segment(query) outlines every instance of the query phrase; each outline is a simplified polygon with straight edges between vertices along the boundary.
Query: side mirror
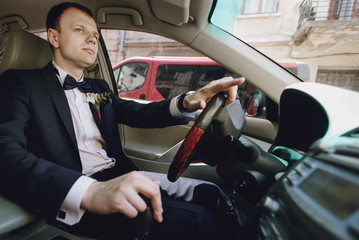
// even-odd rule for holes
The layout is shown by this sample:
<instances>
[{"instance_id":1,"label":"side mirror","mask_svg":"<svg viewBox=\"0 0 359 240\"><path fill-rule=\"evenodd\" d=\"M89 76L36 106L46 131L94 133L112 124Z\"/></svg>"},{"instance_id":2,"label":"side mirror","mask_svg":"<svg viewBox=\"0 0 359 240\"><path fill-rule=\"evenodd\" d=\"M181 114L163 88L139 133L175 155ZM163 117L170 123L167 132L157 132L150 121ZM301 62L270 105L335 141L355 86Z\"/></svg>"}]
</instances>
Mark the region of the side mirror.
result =
<instances>
[{"instance_id":1,"label":"side mirror","mask_svg":"<svg viewBox=\"0 0 359 240\"><path fill-rule=\"evenodd\" d=\"M251 92L247 94L244 101L243 108L244 111L246 116L256 116L261 115L261 114L265 109L265 97L264 93L257 89L257 90Z\"/></svg>"}]
</instances>

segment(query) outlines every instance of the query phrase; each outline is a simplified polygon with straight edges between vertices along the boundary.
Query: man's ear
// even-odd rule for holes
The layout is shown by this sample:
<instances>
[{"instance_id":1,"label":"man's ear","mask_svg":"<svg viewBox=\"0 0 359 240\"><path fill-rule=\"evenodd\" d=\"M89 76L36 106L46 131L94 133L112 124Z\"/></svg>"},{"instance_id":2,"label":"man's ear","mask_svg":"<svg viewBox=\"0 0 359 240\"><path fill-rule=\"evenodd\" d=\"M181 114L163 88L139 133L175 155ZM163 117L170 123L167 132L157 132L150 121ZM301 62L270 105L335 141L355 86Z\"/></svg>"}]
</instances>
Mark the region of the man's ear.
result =
<instances>
[{"instance_id":1,"label":"man's ear","mask_svg":"<svg viewBox=\"0 0 359 240\"><path fill-rule=\"evenodd\" d=\"M49 28L47 33L48 37L48 39L50 43L54 48L58 48L59 45L58 40L58 31L55 29Z\"/></svg>"}]
</instances>

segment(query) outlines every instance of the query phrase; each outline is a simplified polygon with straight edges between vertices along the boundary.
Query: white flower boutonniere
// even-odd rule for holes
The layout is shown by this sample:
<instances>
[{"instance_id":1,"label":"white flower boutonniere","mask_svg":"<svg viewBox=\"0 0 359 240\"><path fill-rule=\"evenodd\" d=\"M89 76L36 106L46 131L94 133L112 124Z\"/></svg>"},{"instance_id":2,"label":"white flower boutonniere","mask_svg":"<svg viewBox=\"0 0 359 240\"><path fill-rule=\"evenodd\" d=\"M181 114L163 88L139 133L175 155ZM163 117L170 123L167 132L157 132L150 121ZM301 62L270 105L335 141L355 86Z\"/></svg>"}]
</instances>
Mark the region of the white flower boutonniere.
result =
<instances>
[{"instance_id":1,"label":"white flower boutonniere","mask_svg":"<svg viewBox=\"0 0 359 240\"><path fill-rule=\"evenodd\" d=\"M101 103L106 101L106 100L110 102L112 105L112 100L109 92L105 92L103 93L86 93L87 99L86 97L86 102L91 103L93 106L98 115L98 116L101 121L101 116L100 109Z\"/></svg>"}]
</instances>

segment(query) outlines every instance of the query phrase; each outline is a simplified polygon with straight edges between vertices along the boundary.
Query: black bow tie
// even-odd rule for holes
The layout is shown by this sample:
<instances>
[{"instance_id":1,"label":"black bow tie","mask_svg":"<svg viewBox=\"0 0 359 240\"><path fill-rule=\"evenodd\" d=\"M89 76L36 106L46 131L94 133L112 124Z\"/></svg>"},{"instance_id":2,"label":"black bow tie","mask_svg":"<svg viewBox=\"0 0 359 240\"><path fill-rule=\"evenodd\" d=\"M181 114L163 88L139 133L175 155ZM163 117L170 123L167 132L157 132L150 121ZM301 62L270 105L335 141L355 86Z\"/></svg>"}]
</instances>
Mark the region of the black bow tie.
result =
<instances>
[{"instance_id":1,"label":"black bow tie","mask_svg":"<svg viewBox=\"0 0 359 240\"><path fill-rule=\"evenodd\" d=\"M81 92L87 93L91 91L91 86L90 82L89 82L85 79L81 82L76 81L73 77L68 74L67 73L63 86L63 88L66 90L72 89L77 87Z\"/></svg>"}]
</instances>

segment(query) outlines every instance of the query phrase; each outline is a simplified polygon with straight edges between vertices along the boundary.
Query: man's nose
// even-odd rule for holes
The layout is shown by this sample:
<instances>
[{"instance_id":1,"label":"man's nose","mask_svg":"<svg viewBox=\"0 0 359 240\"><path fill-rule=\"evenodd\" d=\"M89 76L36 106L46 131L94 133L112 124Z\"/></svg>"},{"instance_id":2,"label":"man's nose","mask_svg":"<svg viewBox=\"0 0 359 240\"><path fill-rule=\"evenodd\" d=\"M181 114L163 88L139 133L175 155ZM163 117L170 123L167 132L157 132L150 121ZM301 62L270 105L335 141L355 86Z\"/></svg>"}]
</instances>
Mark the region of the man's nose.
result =
<instances>
[{"instance_id":1,"label":"man's nose","mask_svg":"<svg viewBox=\"0 0 359 240\"><path fill-rule=\"evenodd\" d=\"M97 42L97 37L95 35L91 34L90 33L87 39L87 40L89 43L93 43L96 44Z\"/></svg>"}]
</instances>

